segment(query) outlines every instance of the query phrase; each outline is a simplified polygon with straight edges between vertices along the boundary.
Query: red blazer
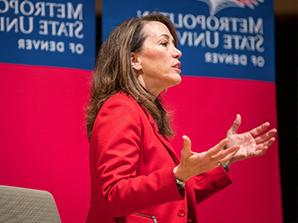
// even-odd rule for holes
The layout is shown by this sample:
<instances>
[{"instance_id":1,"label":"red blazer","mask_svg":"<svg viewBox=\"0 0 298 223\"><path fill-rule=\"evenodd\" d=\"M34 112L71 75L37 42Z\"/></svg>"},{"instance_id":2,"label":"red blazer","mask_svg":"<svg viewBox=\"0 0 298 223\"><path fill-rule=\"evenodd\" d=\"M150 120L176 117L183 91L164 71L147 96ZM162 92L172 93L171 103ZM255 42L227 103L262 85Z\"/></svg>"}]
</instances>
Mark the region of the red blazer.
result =
<instances>
[{"instance_id":1,"label":"red blazer","mask_svg":"<svg viewBox=\"0 0 298 223\"><path fill-rule=\"evenodd\" d=\"M109 98L100 109L95 122L91 139L90 150L91 185L91 204L88 216L87 222L92 222L108 223L117 222L136 223L141 222L176 223L197 222L196 209L197 204L211 195L229 185L231 181L224 169L220 167L191 179L186 184L185 194L180 194L176 184L173 168L179 163L179 159L175 151L166 138L158 133L158 127L150 114L139 105L132 97L122 93L117 93Z\"/></svg>"}]
</instances>

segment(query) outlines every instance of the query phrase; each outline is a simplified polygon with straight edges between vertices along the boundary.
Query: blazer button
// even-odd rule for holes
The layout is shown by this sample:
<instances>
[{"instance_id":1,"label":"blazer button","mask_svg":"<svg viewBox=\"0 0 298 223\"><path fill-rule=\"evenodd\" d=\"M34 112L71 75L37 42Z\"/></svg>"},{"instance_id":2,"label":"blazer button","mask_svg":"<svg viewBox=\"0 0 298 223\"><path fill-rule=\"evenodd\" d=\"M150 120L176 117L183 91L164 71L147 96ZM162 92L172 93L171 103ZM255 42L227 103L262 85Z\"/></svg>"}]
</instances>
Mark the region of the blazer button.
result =
<instances>
[{"instance_id":1,"label":"blazer button","mask_svg":"<svg viewBox=\"0 0 298 223\"><path fill-rule=\"evenodd\" d=\"M180 217L184 217L185 215L185 211L182 209L179 210L177 215Z\"/></svg>"}]
</instances>

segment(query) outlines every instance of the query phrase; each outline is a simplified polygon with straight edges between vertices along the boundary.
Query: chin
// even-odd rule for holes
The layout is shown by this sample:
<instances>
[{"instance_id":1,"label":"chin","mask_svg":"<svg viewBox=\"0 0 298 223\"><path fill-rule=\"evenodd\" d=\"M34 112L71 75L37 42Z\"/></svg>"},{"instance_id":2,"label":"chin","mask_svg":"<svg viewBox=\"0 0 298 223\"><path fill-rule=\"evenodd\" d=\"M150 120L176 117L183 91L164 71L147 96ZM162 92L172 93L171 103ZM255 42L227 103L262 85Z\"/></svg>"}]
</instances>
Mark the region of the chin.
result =
<instances>
[{"instance_id":1,"label":"chin","mask_svg":"<svg viewBox=\"0 0 298 223\"><path fill-rule=\"evenodd\" d=\"M175 79L174 77L176 83L179 84L181 83L182 79L182 78L180 74L181 73L179 73L175 75Z\"/></svg>"},{"instance_id":2,"label":"chin","mask_svg":"<svg viewBox=\"0 0 298 223\"><path fill-rule=\"evenodd\" d=\"M177 74L171 78L171 82L169 87L172 87L178 85L182 82L182 79L180 75L181 74L177 75Z\"/></svg>"}]
</instances>

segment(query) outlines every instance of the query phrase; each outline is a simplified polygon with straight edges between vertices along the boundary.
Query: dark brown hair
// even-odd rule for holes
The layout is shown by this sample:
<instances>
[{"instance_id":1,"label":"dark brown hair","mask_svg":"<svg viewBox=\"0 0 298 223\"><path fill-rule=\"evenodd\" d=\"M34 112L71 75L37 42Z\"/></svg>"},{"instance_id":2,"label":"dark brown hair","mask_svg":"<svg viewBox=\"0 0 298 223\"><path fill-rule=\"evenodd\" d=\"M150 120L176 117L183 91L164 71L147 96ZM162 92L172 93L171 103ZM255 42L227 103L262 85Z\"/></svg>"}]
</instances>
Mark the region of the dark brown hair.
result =
<instances>
[{"instance_id":1,"label":"dark brown hair","mask_svg":"<svg viewBox=\"0 0 298 223\"><path fill-rule=\"evenodd\" d=\"M166 25L174 39L176 47L178 42L175 28L171 21L165 16L161 14L155 13L140 17L132 18L123 22L113 30L107 40L102 45L98 55L96 67L93 77L91 87L91 93L89 105L87 111L87 128L89 139L91 134L96 117L99 110L105 101L112 95L119 91L124 92L130 95L144 108L150 113L156 122L159 128L159 132L165 136L172 136L173 134L169 121L168 115L159 98L157 98L145 89L138 81L136 72L133 69L131 65L131 53L140 51L146 38L142 30L145 23L152 21L157 21Z\"/></svg>"}]
</instances>

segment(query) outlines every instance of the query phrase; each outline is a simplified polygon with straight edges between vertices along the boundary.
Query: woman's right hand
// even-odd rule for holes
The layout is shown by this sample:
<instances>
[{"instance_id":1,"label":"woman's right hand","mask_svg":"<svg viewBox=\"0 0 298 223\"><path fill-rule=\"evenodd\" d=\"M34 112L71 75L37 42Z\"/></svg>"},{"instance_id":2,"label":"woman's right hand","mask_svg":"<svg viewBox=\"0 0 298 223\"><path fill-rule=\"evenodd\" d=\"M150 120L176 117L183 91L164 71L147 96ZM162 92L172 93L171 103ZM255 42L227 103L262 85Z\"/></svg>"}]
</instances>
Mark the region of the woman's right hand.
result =
<instances>
[{"instance_id":1,"label":"woman's right hand","mask_svg":"<svg viewBox=\"0 0 298 223\"><path fill-rule=\"evenodd\" d=\"M204 152L199 153L191 151L191 141L188 137L184 135L183 138L184 142L183 144L183 148L181 152L181 159L180 164L175 167L173 171L176 177L181 180L185 181L195 176L217 167L220 163L225 163L228 161L236 154L240 147L239 146L235 146L225 149L226 144L227 146L228 139L224 139L216 145L208 150Z\"/></svg>"}]
</instances>

